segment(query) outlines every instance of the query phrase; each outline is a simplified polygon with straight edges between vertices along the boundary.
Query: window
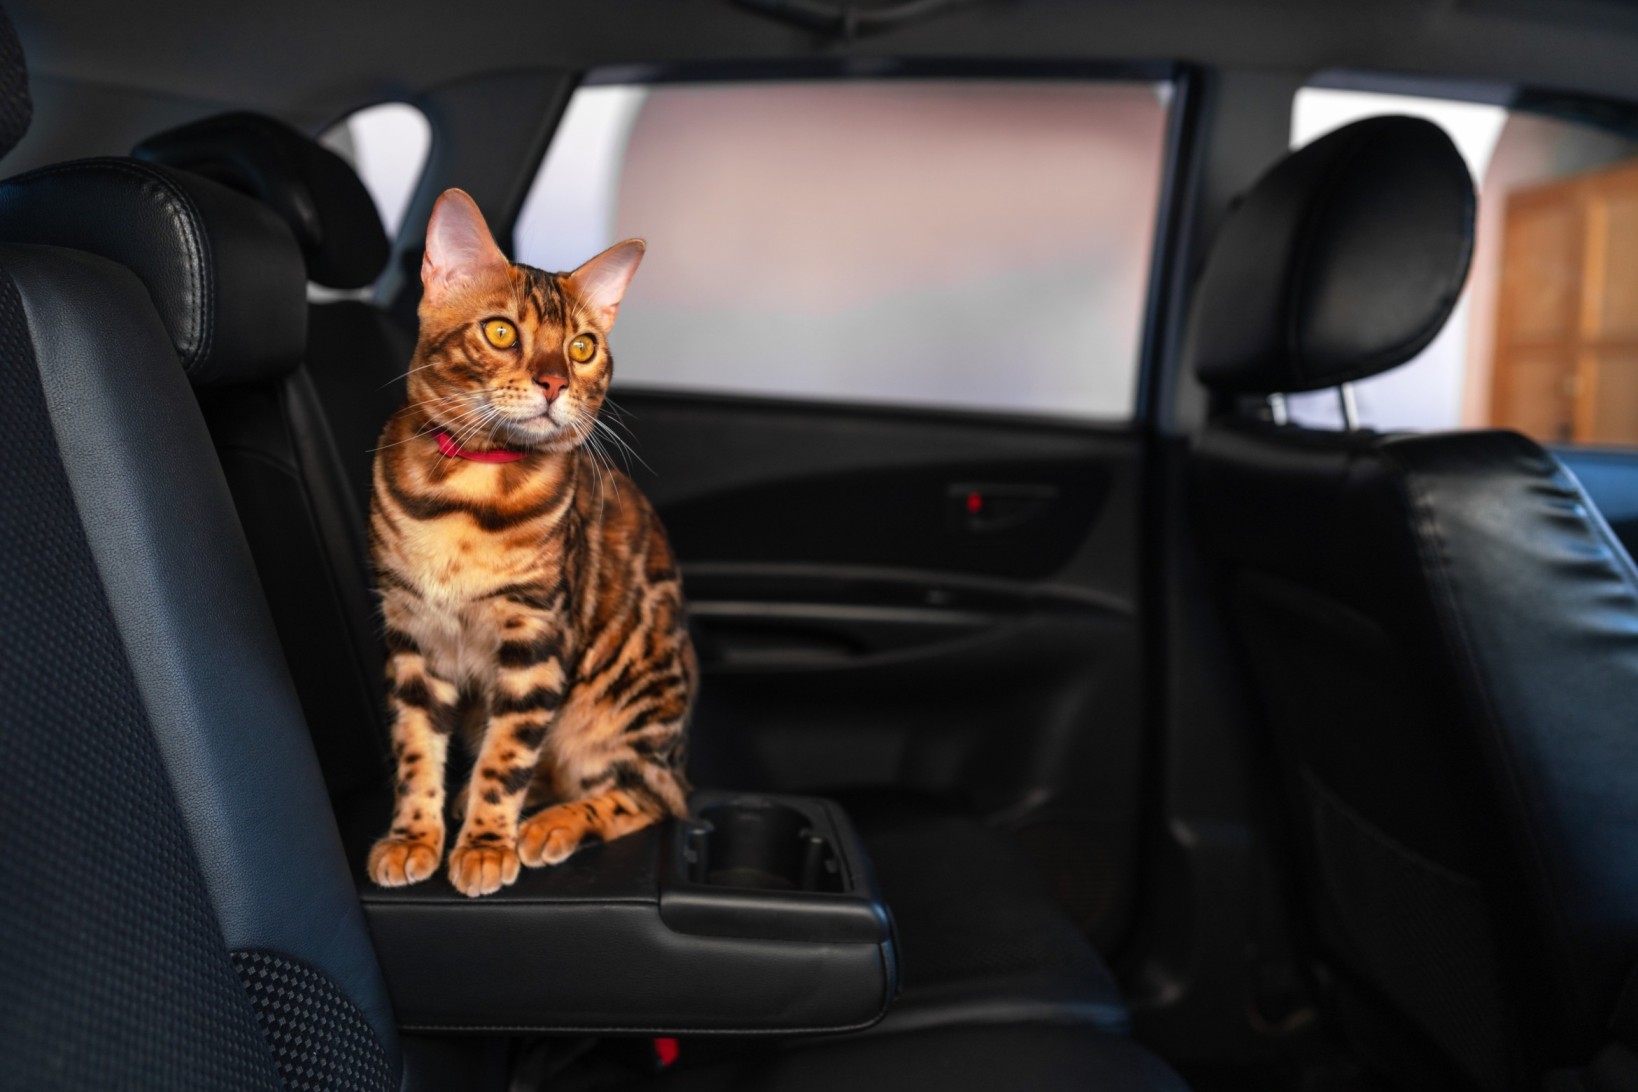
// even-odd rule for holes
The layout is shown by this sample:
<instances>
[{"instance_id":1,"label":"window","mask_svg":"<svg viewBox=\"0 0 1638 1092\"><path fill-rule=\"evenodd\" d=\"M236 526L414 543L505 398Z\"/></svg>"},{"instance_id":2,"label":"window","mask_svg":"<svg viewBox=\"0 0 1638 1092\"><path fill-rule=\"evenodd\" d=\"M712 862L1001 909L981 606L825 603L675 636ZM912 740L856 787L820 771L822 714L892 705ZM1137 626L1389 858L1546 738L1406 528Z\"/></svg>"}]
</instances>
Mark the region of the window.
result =
<instances>
[{"instance_id":1,"label":"window","mask_svg":"<svg viewBox=\"0 0 1638 1092\"><path fill-rule=\"evenodd\" d=\"M1627 308L1617 307L1622 255L1638 251L1638 142L1603 129L1524 108L1312 87L1299 91L1293 109L1292 144L1295 148L1355 119L1386 114L1408 114L1432 119L1449 133L1477 182L1478 218L1472 267L1461 299L1442 332L1415 360L1389 373L1355 384L1360 420L1372 428L1421 430L1497 426L1517 429L1544 441L1638 442L1638 290ZM1289 397L1292 419L1312 426L1335 427L1341 418L1336 396L1329 391ZM1619 355L1627 324L1633 328L1632 349ZM1630 386L1632 398L1617 402L1610 397ZM1630 229L1621 226L1621 209L1630 209ZM1604 311L1590 305L1596 293Z\"/></svg>"},{"instance_id":2,"label":"window","mask_svg":"<svg viewBox=\"0 0 1638 1092\"><path fill-rule=\"evenodd\" d=\"M518 260L549 269L570 269L621 237L643 236L650 248L628 295L615 339L616 382L642 387L1119 419L1132 415L1148 267L1164 152L1168 87L1145 83L901 80L583 86L573 97L521 212L514 241Z\"/></svg>"},{"instance_id":3,"label":"window","mask_svg":"<svg viewBox=\"0 0 1638 1092\"><path fill-rule=\"evenodd\" d=\"M375 105L356 111L331 127L319 139L351 163L374 200L389 238L395 237L427 159L431 141L430 125L424 115L413 106L398 101Z\"/></svg>"}]
</instances>

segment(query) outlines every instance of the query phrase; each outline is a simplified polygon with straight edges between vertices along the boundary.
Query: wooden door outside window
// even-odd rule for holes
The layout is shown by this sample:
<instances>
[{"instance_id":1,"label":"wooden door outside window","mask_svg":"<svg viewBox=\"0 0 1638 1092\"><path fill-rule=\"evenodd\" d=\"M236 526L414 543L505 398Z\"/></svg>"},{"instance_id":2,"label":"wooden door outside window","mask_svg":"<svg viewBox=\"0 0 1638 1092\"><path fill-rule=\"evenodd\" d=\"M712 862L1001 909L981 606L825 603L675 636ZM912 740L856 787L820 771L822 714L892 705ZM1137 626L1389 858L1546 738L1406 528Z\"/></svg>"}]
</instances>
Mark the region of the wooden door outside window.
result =
<instances>
[{"instance_id":1,"label":"wooden door outside window","mask_svg":"<svg viewBox=\"0 0 1638 1092\"><path fill-rule=\"evenodd\" d=\"M1498 427L1514 428L1540 440L1638 445L1638 160L1511 194L1506 209L1491 418Z\"/></svg>"}]
</instances>

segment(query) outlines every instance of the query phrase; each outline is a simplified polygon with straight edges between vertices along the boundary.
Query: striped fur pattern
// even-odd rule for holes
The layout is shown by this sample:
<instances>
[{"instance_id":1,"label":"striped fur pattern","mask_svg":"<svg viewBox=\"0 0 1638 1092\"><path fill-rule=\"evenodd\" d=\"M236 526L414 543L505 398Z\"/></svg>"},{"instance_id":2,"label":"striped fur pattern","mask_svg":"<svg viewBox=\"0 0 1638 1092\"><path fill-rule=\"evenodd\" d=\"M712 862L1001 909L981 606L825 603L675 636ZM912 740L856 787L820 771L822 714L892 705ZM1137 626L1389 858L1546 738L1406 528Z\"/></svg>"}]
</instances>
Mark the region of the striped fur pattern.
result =
<instances>
[{"instance_id":1,"label":"striped fur pattern","mask_svg":"<svg viewBox=\"0 0 1638 1092\"><path fill-rule=\"evenodd\" d=\"M409 376L409 402L388 422L376 456L371 518L372 554L385 626L397 794L391 828L371 851L367 869L375 883L394 887L427 879L442 862L448 824L458 824L447 863L450 881L469 897L487 894L515 881L521 867L557 864L583 846L631 833L686 808L685 733L697 676L677 567L656 513L632 482L597 454L596 435L612 369L606 338L643 247L639 241L622 242L570 274L551 274L505 260L471 198L455 189L442 196L429 223L419 341ZM468 785L446 801L446 774L452 739L468 748L474 761ZM465 453L523 453L516 461L486 462L445 454L434 437L440 430Z\"/></svg>"}]
</instances>

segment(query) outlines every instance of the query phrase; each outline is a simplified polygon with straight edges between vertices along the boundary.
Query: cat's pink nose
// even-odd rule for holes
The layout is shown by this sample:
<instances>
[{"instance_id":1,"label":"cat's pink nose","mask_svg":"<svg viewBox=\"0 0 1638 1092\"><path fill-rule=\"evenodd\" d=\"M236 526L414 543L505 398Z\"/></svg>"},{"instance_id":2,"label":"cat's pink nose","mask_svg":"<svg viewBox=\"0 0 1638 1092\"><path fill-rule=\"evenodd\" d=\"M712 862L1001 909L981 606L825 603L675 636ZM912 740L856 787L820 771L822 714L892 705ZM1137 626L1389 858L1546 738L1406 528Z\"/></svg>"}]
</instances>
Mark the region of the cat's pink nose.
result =
<instances>
[{"instance_id":1,"label":"cat's pink nose","mask_svg":"<svg viewBox=\"0 0 1638 1092\"><path fill-rule=\"evenodd\" d=\"M545 390L548 402L553 402L569 384L568 376L549 375L537 375L534 381Z\"/></svg>"}]
</instances>

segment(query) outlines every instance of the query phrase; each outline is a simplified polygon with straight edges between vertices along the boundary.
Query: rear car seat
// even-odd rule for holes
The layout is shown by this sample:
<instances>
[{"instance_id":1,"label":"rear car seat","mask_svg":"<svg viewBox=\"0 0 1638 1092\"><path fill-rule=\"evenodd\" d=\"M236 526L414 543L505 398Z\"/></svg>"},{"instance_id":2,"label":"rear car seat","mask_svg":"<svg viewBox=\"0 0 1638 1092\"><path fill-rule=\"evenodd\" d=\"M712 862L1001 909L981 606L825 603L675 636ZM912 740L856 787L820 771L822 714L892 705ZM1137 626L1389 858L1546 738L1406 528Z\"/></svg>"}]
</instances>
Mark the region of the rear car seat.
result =
<instances>
[{"instance_id":1,"label":"rear car seat","mask_svg":"<svg viewBox=\"0 0 1638 1092\"><path fill-rule=\"evenodd\" d=\"M202 404L260 568L332 792L344 813L385 814L367 795L381 786L387 767L380 659L362 547L373 447L387 415L400 404L412 343L377 309L357 300L313 303L305 367L253 388L201 392ZM903 990L884 1028L1045 1019L1083 1022L1105 1031L1125 1031L1129 1019L1117 985L1096 952L1054 904L1042 881L998 834L966 816L893 808L857 817L894 911L900 942ZM269 117L238 113L209 118L155 135L136 147L136 156L212 177L264 201L286 218L303 247L310 279L329 288L352 288L372 281L385 263L388 249L373 201L345 161L297 131Z\"/></svg>"},{"instance_id":2,"label":"rear car seat","mask_svg":"<svg viewBox=\"0 0 1638 1092\"><path fill-rule=\"evenodd\" d=\"M46 168L0 184L0 419L6 433L12 487L0 491L0 607L7 619L0 696L10 713L0 735L0 759L14 780L0 800L0 1049L7 1086L31 1088L382 1089L419 1087L416 1054L402 1049L312 748L208 432L189 388L262 382L292 370L303 351L302 259L286 228L264 207L201 177L128 160L98 159ZM898 1088L932 1074L941 1088L1178 1089L1176 1077L1132 1044L1082 1027L944 1031L821 1044L670 1073L657 1087ZM19 47L0 15L0 154L22 136L29 112Z\"/></svg>"}]
</instances>

